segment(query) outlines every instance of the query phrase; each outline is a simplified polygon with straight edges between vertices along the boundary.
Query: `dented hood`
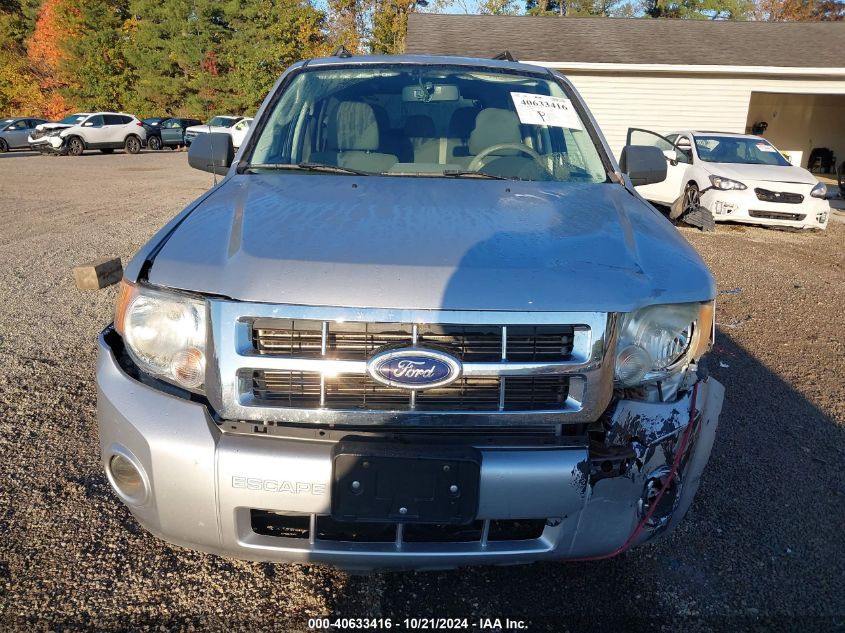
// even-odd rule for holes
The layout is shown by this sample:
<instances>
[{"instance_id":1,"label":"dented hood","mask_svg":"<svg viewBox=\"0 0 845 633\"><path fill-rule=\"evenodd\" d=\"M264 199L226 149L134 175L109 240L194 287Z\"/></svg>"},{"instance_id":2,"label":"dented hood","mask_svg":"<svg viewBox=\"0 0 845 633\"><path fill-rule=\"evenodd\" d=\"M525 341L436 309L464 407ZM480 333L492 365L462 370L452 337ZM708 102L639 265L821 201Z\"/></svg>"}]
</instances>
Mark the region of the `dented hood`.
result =
<instances>
[{"instance_id":1,"label":"dented hood","mask_svg":"<svg viewBox=\"0 0 845 633\"><path fill-rule=\"evenodd\" d=\"M742 182L749 181L791 183L815 185L818 181L810 172L805 169L791 165L787 166L748 164L721 163L702 163L710 173Z\"/></svg>"},{"instance_id":2,"label":"dented hood","mask_svg":"<svg viewBox=\"0 0 845 633\"><path fill-rule=\"evenodd\" d=\"M149 272L150 283L249 301L311 305L422 309L545 311L626 311L645 304L706 300L716 296L713 278L697 254L670 223L646 203L616 184L535 183L465 179L389 177L357 177L281 173L231 176L187 214L155 257Z\"/></svg>"}]
</instances>

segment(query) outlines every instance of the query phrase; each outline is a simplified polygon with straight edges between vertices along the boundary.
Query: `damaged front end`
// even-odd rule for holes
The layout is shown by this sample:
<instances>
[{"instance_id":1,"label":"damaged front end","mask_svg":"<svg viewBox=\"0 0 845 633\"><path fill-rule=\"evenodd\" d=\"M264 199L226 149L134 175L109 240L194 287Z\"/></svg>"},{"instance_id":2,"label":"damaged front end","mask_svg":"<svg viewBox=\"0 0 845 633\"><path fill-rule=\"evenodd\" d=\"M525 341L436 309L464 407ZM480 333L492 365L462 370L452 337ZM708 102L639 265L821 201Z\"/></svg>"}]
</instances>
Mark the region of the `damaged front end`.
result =
<instances>
[{"instance_id":1,"label":"damaged front end","mask_svg":"<svg viewBox=\"0 0 845 633\"><path fill-rule=\"evenodd\" d=\"M55 154L62 155L67 151L66 144L66 139L62 134L69 126L54 127L44 126L38 126L28 138L28 144L32 150L41 152L43 154Z\"/></svg>"},{"instance_id":2,"label":"damaged front end","mask_svg":"<svg viewBox=\"0 0 845 633\"><path fill-rule=\"evenodd\" d=\"M645 314L649 309L626 315L621 327L614 398L606 413L589 428L589 464L583 465L584 510L579 518L579 526L606 526L601 529L618 531L609 540L607 532L591 546L590 530L578 529L570 550L578 558L607 558L618 554L674 527L684 516L697 489L712 448L724 395L723 385L706 375L706 354L712 345L714 330L713 303L699 304L692 326L667 342L666 332L679 332L678 324L687 322L696 309L695 305L663 306L658 314ZM663 337L659 346L649 346L649 327ZM669 362L654 360L662 353ZM616 547L608 551L608 542L616 543Z\"/></svg>"}]
</instances>

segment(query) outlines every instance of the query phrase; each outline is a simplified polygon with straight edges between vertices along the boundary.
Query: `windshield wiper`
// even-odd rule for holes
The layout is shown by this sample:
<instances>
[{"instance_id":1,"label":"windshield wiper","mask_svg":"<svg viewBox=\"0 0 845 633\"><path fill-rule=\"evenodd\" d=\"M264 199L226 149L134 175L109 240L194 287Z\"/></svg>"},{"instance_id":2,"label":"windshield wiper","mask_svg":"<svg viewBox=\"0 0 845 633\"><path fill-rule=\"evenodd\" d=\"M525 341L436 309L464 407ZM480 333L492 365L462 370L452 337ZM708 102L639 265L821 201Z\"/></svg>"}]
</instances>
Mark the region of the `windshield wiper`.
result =
<instances>
[{"instance_id":1,"label":"windshield wiper","mask_svg":"<svg viewBox=\"0 0 845 633\"><path fill-rule=\"evenodd\" d=\"M479 178L503 180L512 180L505 177L482 172L455 170L443 170L442 175L447 177L462 178Z\"/></svg>"},{"instance_id":2,"label":"windshield wiper","mask_svg":"<svg viewBox=\"0 0 845 633\"><path fill-rule=\"evenodd\" d=\"M314 171L330 173L336 173L366 176L373 175L369 172L363 171L350 168L333 165L318 163L305 162L294 164L278 164L274 163L256 164L249 164L242 171L247 171L256 169L277 170L291 170Z\"/></svg>"}]
</instances>

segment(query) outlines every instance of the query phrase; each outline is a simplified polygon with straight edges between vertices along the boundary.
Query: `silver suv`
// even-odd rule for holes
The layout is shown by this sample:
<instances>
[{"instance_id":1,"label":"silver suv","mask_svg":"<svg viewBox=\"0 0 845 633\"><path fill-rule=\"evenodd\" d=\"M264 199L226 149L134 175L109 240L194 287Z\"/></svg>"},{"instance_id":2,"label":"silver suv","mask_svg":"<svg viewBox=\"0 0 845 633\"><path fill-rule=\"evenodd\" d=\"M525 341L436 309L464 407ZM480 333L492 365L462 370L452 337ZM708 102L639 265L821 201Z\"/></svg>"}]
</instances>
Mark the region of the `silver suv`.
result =
<instances>
[{"instance_id":1,"label":"silver suv","mask_svg":"<svg viewBox=\"0 0 845 633\"><path fill-rule=\"evenodd\" d=\"M146 142L146 130L141 121L134 116L124 113L99 112L95 113L79 113L71 115L59 122L38 125L28 139L30 147L43 153L56 153L64 155L79 156L87 149L98 149L103 153L111 153L116 149L122 149L131 154L138 154Z\"/></svg>"},{"instance_id":2,"label":"silver suv","mask_svg":"<svg viewBox=\"0 0 845 633\"><path fill-rule=\"evenodd\" d=\"M667 532L683 519L711 452L724 392L703 364L714 335L714 279L701 259L674 227L633 189L665 178L667 162L657 147L627 146L618 166L584 103L567 79L546 69L507 61L405 56L313 60L292 66L272 89L237 155L229 134L201 134L189 149L190 164L226 177L165 226L127 265L113 324L99 336L98 411L103 467L116 493L145 528L174 544L249 560L319 562L350 568L425 568L609 557Z\"/></svg>"}]
</instances>

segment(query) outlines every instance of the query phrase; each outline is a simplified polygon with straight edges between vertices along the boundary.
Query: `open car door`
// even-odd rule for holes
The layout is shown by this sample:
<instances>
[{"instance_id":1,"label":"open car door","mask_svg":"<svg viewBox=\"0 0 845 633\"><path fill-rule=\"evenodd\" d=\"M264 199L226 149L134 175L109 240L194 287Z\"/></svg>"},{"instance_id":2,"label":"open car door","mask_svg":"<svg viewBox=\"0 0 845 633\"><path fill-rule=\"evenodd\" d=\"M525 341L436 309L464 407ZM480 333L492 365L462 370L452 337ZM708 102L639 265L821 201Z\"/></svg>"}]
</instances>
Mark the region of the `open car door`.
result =
<instances>
[{"instance_id":1,"label":"open car door","mask_svg":"<svg viewBox=\"0 0 845 633\"><path fill-rule=\"evenodd\" d=\"M682 148L668 138L649 130L634 128L628 128L626 145L643 145L654 146L661 150L667 161L667 178L662 182L636 187L637 191L646 199L660 204L671 205L682 195L686 181L686 173L692 162L692 153L691 148Z\"/></svg>"}]
</instances>

